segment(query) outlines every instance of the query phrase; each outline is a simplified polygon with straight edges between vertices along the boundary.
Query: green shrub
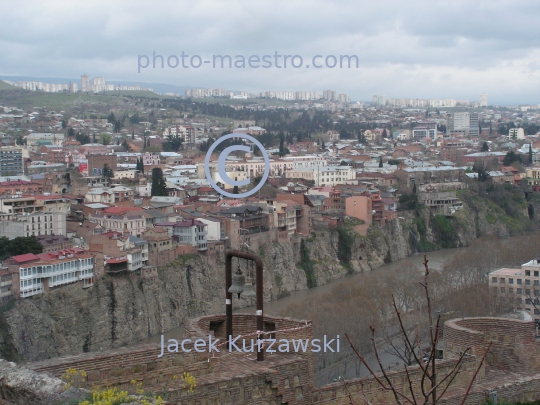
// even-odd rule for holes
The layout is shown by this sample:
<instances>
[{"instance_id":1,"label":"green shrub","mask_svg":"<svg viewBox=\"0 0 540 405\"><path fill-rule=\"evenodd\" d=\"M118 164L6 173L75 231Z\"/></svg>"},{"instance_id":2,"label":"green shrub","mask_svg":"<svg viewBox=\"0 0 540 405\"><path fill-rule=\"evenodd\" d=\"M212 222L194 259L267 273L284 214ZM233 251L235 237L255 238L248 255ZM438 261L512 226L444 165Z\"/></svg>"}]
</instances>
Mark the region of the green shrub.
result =
<instances>
[{"instance_id":1,"label":"green shrub","mask_svg":"<svg viewBox=\"0 0 540 405\"><path fill-rule=\"evenodd\" d=\"M296 266L303 269L306 275L307 285L308 288L312 288L317 286L317 281L314 272L313 263L309 255L309 251L303 239L302 238L300 246L300 261Z\"/></svg>"}]
</instances>

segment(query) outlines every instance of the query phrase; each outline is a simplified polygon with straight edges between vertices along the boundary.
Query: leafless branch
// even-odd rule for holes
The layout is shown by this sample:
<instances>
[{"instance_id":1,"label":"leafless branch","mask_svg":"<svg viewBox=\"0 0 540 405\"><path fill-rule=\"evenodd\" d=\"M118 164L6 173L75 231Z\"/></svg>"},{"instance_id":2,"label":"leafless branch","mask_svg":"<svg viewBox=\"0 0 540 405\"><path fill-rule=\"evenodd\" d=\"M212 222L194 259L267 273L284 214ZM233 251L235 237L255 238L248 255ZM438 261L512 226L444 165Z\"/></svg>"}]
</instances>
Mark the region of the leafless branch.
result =
<instances>
[{"instance_id":1,"label":"leafless branch","mask_svg":"<svg viewBox=\"0 0 540 405\"><path fill-rule=\"evenodd\" d=\"M393 306L397 316L401 332L405 341L407 346L411 348L412 354L416 363L421 365L421 363L419 359L414 350L414 346L410 341L409 337L405 329L403 321L400 310L398 309L393 294L392 296L393 302Z\"/></svg>"},{"instance_id":2,"label":"leafless branch","mask_svg":"<svg viewBox=\"0 0 540 405\"><path fill-rule=\"evenodd\" d=\"M347 333L345 335L351 347L356 355L366 367L371 375L383 390L392 392L396 402L400 405L407 403L413 404L433 405L438 403L459 374L465 361L465 356L471 348L467 348L458 358L450 371L445 373L442 377L438 378L436 365L437 349L441 336L441 318L439 314L434 320L429 281L430 274L427 257L424 256L424 266L425 270L423 281L419 283L424 291L429 329L429 354L426 360L422 351L420 335L418 327L412 332L405 327L404 317L394 295L392 293L392 305L399 324L399 330L403 341L404 349L397 348L394 343L392 337L385 333L386 342L391 351L409 355L419 367L421 374L419 385L422 399L415 393L413 379L406 356L402 359L406 363L404 368L406 380L403 384L403 388L407 387L410 392L410 396L406 395L403 390L396 387L383 367L375 337L375 328L370 324L371 338L371 343L375 357L380 369L382 376L374 371L369 365L364 357L358 352ZM490 343L467 388L461 405L463 405L491 346ZM347 392L352 404L352 397L347 388ZM366 405L371 405L368 400L364 399Z\"/></svg>"},{"instance_id":3,"label":"leafless branch","mask_svg":"<svg viewBox=\"0 0 540 405\"><path fill-rule=\"evenodd\" d=\"M348 389L346 380L343 380L343 382L344 388L349 398L349 405L356 405L352 396L349 390Z\"/></svg>"},{"instance_id":4,"label":"leafless branch","mask_svg":"<svg viewBox=\"0 0 540 405\"><path fill-rule=\"evenodd\" d=\"M461 402L460 405L464 405L465 401L466 400L478 373L481 368L489 350L490 350L492 343L491 341L483 355L479 365L478 365L472 378Z\"/></svg>"}]
</instances>

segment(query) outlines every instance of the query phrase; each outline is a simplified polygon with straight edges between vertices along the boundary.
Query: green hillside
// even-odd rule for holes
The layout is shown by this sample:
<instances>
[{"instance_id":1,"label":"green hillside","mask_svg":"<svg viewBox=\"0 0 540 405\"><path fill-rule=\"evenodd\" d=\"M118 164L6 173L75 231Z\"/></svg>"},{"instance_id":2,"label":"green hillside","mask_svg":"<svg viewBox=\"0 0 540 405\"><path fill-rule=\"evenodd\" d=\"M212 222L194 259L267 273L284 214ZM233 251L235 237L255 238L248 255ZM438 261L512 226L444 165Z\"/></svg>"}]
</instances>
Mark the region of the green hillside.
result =
<instances>
[{"instance_id":1,"label":"green hillside","mask_svg":"<svg viewBox=\"0 0 540 405\"><path fill-rule=\"evenodd\" d=\"M128 96L137 97L152 98L159 99L168 98L172 98L172 97L159 94L152 91L144 90L124 90L122 91L108 91L100 93L100 95L121 96Z\"/></svg>"},{"instance_id":2,"label":"green hillside","mask_svg":"<svg viewBox=\"0 0 540 405\"><path fill-rule=\"evenodd\" d=\"M1 80L0 81L0 90L13 90L18 88L16 87L11 85Z\"/></svg>"},{"instance_id":3,"label":"green hillside","mask_svg":"<svg viewBox=\"0 0 540 405\"><path fill-rule=\"evenodd\" d=\"M167 98L151 91L121 91L119 97L119 92L108 92L105 94L85 94L77 93L73 94L69 93L49 93L23 90L0 81L0 105L6 105L15 106L21 108L43 107L53 110L60 110L74 106L86 104L90 104L94 105L105 104L109 106L113 106L123 102L123 97L137 97L153 99Z\"/></svg>"}]
</instances>

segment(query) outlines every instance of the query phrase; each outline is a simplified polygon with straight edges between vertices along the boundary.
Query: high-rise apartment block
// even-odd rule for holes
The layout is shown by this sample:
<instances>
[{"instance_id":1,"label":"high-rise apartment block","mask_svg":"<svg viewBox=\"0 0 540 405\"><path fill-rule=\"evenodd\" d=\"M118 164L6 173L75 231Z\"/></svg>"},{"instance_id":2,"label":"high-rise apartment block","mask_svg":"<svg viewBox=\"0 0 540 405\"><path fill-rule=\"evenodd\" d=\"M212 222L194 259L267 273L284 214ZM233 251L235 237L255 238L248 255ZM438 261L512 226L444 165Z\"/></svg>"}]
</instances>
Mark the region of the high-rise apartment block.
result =
<instances>
[{"instance_id":1,"label":"high-rise apartment block","mask_svg":"<svg viewBox=\"0 0 540 405\"><path fill-rule=\"evenodd\" d=\"M323 98L328 101L335 101L336 99L336 92L332 90L327 90L323 91Z\"/></svg>"},{"instance_id":2,"label":"high-rise apartment block","mask_svg":"<svg viewBox=\"0 0 540 405\"><path fill-rule=\"evenodd\" d=\"M226 89L220 88L213 89L199 88L189 89L185 90L185 96L191 98L196 98L217 97L226 97L227 93Z\"/></svg>"},{"instance_id":3,"label":"high-rise apartment block","mask_svg":"<svg viewBox=\"0 0 540 405\"><path fill-rule=\"evenodd\" d=\"M479 102L480 107L487 107L488 105L487 94L484 93L480 95L480 104Z\"/></svg>"},{"instance_id":4,"label":"high-rise apartment block","mask_svg":"<svg viewBox=\"0 0 540 405\"><path fill-rule=\"evenodd\" d=\"M375 95L373 96L372 105L380 106L382 106L386 105L386 96L384 95Z\"/></svg>"},{"instance_id":5,"label":"high-rise apartment block","mask_svg":"<svg viewBox=\"0 0 540 405\"><path fill-rule=\"evenodd\" d=\"M474 137L478 137L480 133L479 124L479 117L478 113L471 113L473 112L469 113L469 136Z\"/></svg>"},{"instance_id":6,"label":"high-rise apartment block","mask_svg":"<svg viewBox=\"0 0 540 405\"><path fill-rule=\"evenodd\" d=\"M346 104L348 104L350 101L348 94L339 94L338 99L339 102Z\"/></svg>"},{"instance_id":7,"label":"high-rise apartment block","mask_svg":"<svg viewBox=\"0 0 540 405\"><path fill-rule=\"evenodd\" d=\"M16 147L0 147L0 176L16 176L24 174L24 168L22 154L22 148Z\"/></svg>"},{"instance_id":8,"label":"high-rise apartment block","mask_svg":"<svg viewBox=\"0 0 540 405\"><path fill-rule=\"evenodd\" d=\"M449 117L447 125L447 136L468 136L470 132L470 113L466 112L455 112ZM476 115L476 120L478 123L478 115Z\"/></svg>"},{"instance_id":9,"label":"high-rise apartment block","mask_svg":"<svg viewBox=\"0 0 540 405\"><path fill-rule=\"evenodd\" d=\"M89 76L87 75L82 75L81 78L81 92L86 92L90 91Z\"/></svg>"}]
</instances>

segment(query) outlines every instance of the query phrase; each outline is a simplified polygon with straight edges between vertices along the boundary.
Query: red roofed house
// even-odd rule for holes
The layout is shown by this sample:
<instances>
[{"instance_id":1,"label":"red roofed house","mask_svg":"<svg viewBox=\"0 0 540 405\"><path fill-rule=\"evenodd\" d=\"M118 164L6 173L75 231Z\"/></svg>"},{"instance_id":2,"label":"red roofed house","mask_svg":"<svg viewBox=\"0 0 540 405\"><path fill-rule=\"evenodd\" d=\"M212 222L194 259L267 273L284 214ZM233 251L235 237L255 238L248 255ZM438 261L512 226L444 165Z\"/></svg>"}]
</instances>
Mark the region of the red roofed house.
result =
<instances>
[{"instance_id":1,"label":"red roofed house","mask_svg":"<svg viewBox=\"0 0 540 405\"><path fill-rule=\"evenodd\" d=\"M0 279L7 289L3 290L0 296L0 302L4 303L14 298L23 298L43 293L50 288L80 281L82 281L82 287L87 288L92 286L94 282L94 260L93 255L78 248L72 248L55 252L35 254L30 253L11 257L3 262L3 266L0 272Z\"/></svg>"},{"instance_id":2,"label":"red roofed house","mask_svg":"<svg viewBox=\"0 0 540 405\"><path fill-rule=\"evenodd\" d=\"M24 194L43 193L43 186L40 184L34 182L22 180L12 180L10 181L0 182L0 195L9 195Z\"/></svg>"}]
</instances>

